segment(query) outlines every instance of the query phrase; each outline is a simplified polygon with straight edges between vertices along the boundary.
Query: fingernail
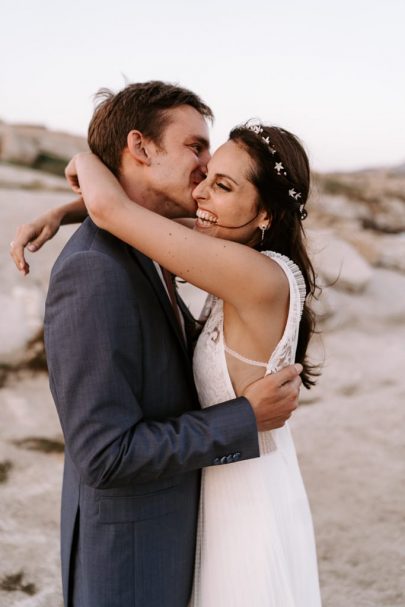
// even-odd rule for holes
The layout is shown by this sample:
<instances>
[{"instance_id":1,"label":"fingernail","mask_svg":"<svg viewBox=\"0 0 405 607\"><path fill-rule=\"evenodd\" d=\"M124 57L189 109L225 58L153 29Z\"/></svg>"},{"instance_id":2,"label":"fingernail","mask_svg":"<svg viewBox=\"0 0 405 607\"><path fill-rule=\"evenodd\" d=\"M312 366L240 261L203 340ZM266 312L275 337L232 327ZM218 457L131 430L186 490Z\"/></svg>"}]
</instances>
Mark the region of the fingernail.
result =
<instances>
[{"instance_id":1,"label":"fingernail","mask_svg":"<svg viewBox=\"0 0 405 607\"><path fill-rule=\"evenodd\" d=\"M36 250L36 246L32 244L31 244L27 246L28 250L32 251L32 252Z\"/></svg>"},{"instance_id":2,"label":"fingernail","mask_svg":"<svg viewBox=\"0 0 405 607\"><path fill-rule=\"evenodd\" d=\"M299 363L297 363L294 365L299 375L301 374L303 370L303 366Z\"/></svg>"}]
</instances>

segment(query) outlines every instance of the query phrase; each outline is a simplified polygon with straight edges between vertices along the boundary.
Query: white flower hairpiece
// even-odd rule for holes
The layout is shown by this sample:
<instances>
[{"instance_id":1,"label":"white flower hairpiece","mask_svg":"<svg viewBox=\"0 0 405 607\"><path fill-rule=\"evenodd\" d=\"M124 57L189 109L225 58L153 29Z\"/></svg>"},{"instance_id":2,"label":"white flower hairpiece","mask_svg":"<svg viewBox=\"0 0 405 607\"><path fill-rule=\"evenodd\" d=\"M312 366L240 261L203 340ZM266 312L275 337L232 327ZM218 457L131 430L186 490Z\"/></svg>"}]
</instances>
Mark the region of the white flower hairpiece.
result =
<instances>
[{"instance_id":1,"label":"white flower hairpiece","mask_svg":"<svg viewBox=\"0 0 405 607\"><path fill-rule=\"evenodd\" d=\"M261 136L262 141L268 145L270 151L273 155L277 153L277 150L273 147L272 147L269 136L265 137ZM251 125L247 128L256 134L260 136L263 131L263 127L259 125Z\"/></svg>"},{"instance_id":2,"label":"white flower hairpiece","mask_svg":"<svg viewBox=\"0 0 405 607\"><path fill-rule=\"evenodd\" d=\"M272 144L269 136L263 136L262 134L264 131L263 127L257 124L250 125L246 127L260 137L263 142L267 145L270 152L273 156L278 153L276 148ZM273 167L278 176L282 175L288 178L287 172L282 162L276 160L274 167ZM299 202L302 197L302 193L297 191L293 188L290 188L287 194L297 202ZM305 219L307 213L304 207L304 203L300 203L299 210L301 219Z\"/></svg>"}]
</instances>

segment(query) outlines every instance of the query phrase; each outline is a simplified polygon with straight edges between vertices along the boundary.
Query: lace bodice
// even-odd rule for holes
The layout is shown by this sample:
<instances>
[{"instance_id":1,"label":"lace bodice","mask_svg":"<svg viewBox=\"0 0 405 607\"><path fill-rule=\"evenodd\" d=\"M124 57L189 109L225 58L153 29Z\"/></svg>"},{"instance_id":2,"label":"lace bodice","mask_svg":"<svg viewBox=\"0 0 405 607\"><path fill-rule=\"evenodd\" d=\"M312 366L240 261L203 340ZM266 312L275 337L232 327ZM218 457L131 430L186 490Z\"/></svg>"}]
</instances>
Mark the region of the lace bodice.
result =
<instances>
[{"instance_id":1,"label":"lace bodice","mask_svg":"<svg viewBox=\"0 0 405 607\"><path fill-rule=\"evenodd\" d=\"M236 397L227 368L224 344L223 317L223 301L211 296L211 311L196 346L193 363L195 382L198 392L202 408ZM299 326L306 293L304 280L300 270L289 258L276 252L268 251L263 251L263 253L278 263L288 277L290 292L289 312L283 335L267 363L266 374L275 372L294 362L297 343Z\"/></svg>"}]
</instances>

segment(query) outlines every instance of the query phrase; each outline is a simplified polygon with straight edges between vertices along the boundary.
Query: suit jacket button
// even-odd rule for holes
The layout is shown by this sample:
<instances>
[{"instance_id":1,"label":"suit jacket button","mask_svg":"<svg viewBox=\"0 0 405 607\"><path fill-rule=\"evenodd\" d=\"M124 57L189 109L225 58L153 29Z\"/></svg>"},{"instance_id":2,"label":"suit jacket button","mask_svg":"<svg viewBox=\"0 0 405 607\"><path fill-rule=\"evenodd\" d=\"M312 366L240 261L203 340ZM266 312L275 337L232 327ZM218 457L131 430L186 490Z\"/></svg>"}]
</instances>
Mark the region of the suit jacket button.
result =
<instances>
[{"instance_id":1,"label":"suit jacket button","mask_svg":"<svg viewBox=\"0 0 405 607\"><path fill-rule=\"evenodd\" d=\"M239 452L237 452L233 454L232 458L234 462L239 461L241 457L241 453Z\"/></svg>"},{"instance_id":2,"label":"suit jacket button","mask_svg":"<svg viewBox=\"0 0 405 607\"><path fill-rule=\"evenodd\" d=\"M233 455L231 454L229 455L228 455L226 459L227 463L231 463L235 460L233 460Z\"/></svg>"},{"instance_id":3,"label":"suit jacket button","mask_svg":"<svg viewBox=\"0 0 405 607\"><path fill-rule=\"evenodd\" d=\"M223 456L220 460L220 463L223 464L227 463L227 456Z\"/></svg>"}]
</instances>

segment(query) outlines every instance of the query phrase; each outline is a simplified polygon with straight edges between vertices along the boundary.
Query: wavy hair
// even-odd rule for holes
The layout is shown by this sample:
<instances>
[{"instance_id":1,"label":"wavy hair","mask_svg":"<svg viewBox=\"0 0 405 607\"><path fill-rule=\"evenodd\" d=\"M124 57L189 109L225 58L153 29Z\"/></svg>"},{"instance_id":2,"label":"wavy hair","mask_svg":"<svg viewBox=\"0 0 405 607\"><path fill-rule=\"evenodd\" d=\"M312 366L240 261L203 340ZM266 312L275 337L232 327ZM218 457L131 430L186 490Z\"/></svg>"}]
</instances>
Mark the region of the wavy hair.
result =
<instances>
[{"instance_id":1,"label":"wavy hair","mask_svg":"<svg viewBox=\"0 0 405 607\"><path fill-rule=\"evenodd\" d=\"M245 149L253 161L253 168L247 177L256 188L258 193L260 210L265 209L271 221L269 229L265 232L264 237L255 248L259 250L271 250L287 256L299 267L304 277L307 295L300 324L296 356L296 362L303 364L302 381L307 389L315 384L315 377L319 375L319 369L308 361L307 350L310 339L315 330L315 315L309 305L310 299L314 297L317 289L315 272L307 252L302 220L306 215L305 207L310 192L310 170L308 158L303 146L297 137L288 131L278 127L261 125L257 128L248 123L233 129L228 138ZM275 168L276 163L282 164L282 171ZM298 192L300 197L295 197Z\"/></svg>"}]
</instances>

